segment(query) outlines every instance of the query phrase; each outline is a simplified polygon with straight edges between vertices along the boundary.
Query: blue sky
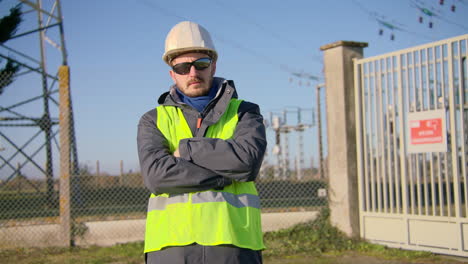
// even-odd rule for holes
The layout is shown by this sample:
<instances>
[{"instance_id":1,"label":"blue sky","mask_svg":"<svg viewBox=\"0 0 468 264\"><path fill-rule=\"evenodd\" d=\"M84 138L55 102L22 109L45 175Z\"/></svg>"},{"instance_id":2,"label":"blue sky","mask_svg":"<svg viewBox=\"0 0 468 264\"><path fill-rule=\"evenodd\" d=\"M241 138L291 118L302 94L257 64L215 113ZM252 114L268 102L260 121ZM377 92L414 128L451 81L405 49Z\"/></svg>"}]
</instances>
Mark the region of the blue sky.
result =
<instances>
[{"instance_id":1,"label":"blue sky","mask_svg":"<svg viewBox=\"0 0 468 264\"><path fill-rule=\"evenodd\" d=\"M124 160L126 170L138 171L136 144L137 123L141 115L157 105L156 100L172 83L168 73L168 68L161 59L166 35L172 26L183 20L191 20L201 24L211 32L219 54L216 75L234 80L241 98L258 103L264 114L293 106L315 108L315 87L320 82L297 79L292 73L305 73L322 78L322 59L321 46L340 40L366 42L370 45L363 51L366 57L377 55L468 33L468 0L446 0L442 7L437 0L415 1L403 0L340 0L318 1L311 0L275 1L180 0L176 1L132 0L82 0L77 1L62 1L65 34L69 65L71 69L71 85L80 163L94 166L96 160L100 160L102 172L117 173L119 169L119 161ZM28 90L10 89L0 96L0 106L9 105L20 96L29 96ZM10 45L28 50L37 49L37 42L18 39ZM438 14L432 18L433 28L428 28L429 17L423 15L415 6L423 6ZM390 40L390 28L380 26L378 20L388 23L399 28L393 30L394 40ZM0 4L3 15L16 1L4 0ZM26 85L27 81L20 80L15 85ZM451 12L449 7L456 4L456 12ZM424 23L418 23L419 16L424 16ZM383 35L377 34L380 28L384 29Z\"/></svg>"}]
</instances>

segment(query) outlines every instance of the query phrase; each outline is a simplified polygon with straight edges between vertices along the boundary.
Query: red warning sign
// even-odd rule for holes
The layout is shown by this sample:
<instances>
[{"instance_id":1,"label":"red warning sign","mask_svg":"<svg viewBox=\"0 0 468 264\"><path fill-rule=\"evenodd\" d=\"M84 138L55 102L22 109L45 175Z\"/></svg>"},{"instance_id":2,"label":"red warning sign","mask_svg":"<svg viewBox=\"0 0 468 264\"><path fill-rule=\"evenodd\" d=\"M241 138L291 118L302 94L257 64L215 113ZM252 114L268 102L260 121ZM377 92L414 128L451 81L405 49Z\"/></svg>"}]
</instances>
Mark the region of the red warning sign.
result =
<instances>
[{"instance_id":1,"label":"red warning sign","mask_svg":"<svg viewBox=\"0 0 468 264\"><path fill-rule=\"evenodd\" d=\"M436 110L432 110L408 113L408 121L406 129L406 135L407 149L408 153L447 152L447 142L446 119L447 113L445 109L438 109Z\"/></svg>"},{"instance_id":2,"label":"red warning sign","mask_svg":"<svg viewBox=\"0 0 468 264\"><path fill-rule=\"evenodd\" d=\"M430 144L443 143L443 129L442 122L443 122L442 118L432 118L434 119L416 120L410 120L410 137L411 135L410 142L412 144Z\"/></svg>"}]
</instances>

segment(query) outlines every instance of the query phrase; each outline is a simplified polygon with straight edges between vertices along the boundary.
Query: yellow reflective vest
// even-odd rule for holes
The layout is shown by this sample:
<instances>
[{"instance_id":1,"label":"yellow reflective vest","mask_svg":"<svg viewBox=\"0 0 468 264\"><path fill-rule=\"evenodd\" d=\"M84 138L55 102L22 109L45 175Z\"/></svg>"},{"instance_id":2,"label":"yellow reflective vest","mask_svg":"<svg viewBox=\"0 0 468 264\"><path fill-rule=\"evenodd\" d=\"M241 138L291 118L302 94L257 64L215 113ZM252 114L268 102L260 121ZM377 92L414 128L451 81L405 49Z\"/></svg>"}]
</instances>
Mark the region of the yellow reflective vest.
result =
<instances>
[{"instance_id":1,"label":"yellow reflective vest","mask_svg":"<svg viewBox=\"0 0 468 264\"><path fill-rule=\"evenodd\" d=\"M260 200L254 182L234 182L230 185L225 187L221 190L211 190L174 195L167 194L151 195L148 204L145 239L145 252L157 251L169 246L182 246L194 243L209 246L224 244L229 244L254 250L261 250L265 248L262 237L260 211ZM193 137L192 133L182 112L178 107L161 105L157 107L157 126L169 143L169 148L172 154L177 149L180 140ZM231 99L228 108L218 122L207 129L206 137L225 139L232 138L238 121L238 110L241 100Z\"/></svg>"}]
</instances>

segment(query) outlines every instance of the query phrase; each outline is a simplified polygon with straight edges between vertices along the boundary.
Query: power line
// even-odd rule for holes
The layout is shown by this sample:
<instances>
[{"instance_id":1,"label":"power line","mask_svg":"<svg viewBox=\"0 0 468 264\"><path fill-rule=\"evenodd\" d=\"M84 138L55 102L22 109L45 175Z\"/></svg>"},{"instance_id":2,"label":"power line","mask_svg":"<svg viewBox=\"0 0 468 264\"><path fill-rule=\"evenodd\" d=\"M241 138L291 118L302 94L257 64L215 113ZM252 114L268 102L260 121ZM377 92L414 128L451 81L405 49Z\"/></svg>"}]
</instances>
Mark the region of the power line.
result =
<instances>
[{"instance_id":1,"label":"power line","mask_svg":"<svg viewBox=\"0 0 468 264\"><path fill-rule=\"evenodd\" d=\"M297 74L297 70L291 70L291 68L284 64L279 64L269 57L254 50L243 45L236 41L232 39L228 39L216 33L212 33L213 38L219 41L240 51L248 54L258 59L264 63L271 65L275 67L279 67L279 69L286 72L290 74ZM192 20L186 17L178 15L159 5L154 2L147 0L143 0L143 4L144 3L148 6L164 15L170 17L174 17L180 20ZM309 76L313 76L314 78L313 80L320 78L308 73ZM258 27L262 28L262 25L257 24Z\"/></svg>"},{"instance_id":2,"label":"power line","mask_svg":"<svg viewBox=\"0 0 468 264\"><path fill-rule=\"evenodd\" d=\"M428 40L434 40L434 37L429 36L416 32L408 30L405 26L399 23L394 20L390 20L385 16L378 13L374 11L372 11L366 8L363 4L356 0L352 0L352 2L356 5L373 20L377 22L380 26L391 30L393 33L393 30L401 31L411 35L415 35ZM382 35L383 33L383 28L379 28L379 34ZM391 40L393 40L394 36L392 32Z\"/></svg>"},{"instance_id":3,"label":"power line","mask_svg":"<svg viewBox=\"0 0 468 264\"><path fill-rule=\"evenodd\" d=\"M217 0L212 1L220 7L225 9L222 10L229 10L231 14L235 15L242 19L239 21L241 21L247 24L252 25L257 28L263 33L267 33L272 37L284 43L293 48L299 48L299 46L288 38L285 38L281 35L269 30L264 26L260 24L253 19L249 17L243 13L237 11L235 7L231 6L229 7Z\"/></svg>"},{"instance_id":4,"label":"power line","mask_svg":"<svg viewBox=\"0 0 468 264\"><path fill-rule=\"evenodd\" d=\"M456 22L450 20L444 17L441 13L436 11L433 7L427 7L422 1L416 0L412 0L411 2L413 7L420 11L422 14L419 18L419 22L422 23L423 21L422 15L426 16L430 18L435 18L443 21L449 24L457 26L465 30L468 30L468 27L465 26ZM432 28L432 21L429 22L429 27Z\"/></svg>"},{"instance_id":5,"label":"power line","mask_svg":"<svg viewBox=\"0 0 468 264\"><path fill-rule=\"evenodd\" d=\"M163 15L170 17L174 17L180 20L191 20L187 18L182 16L177 15L171 12L164 8L160 5L155 2L156 1L143 0L143 3L155 10L156 10L162 14Z\"/></svg>"},{"instance_id":6,"label":"power line","mask_svg":"<svg viewBox=\"0 0 468 264\"><path fill-rule=\"evenodd\" d=\"M241 11L232 6L227 6L219 0L215 0L214 3L225 10L229 10L231 15L237 16L244 23L257 28L260 32L264 33L268 33L271 37L294 49L301 49L300 45L290 39L291 38L284 37L284 34L279 34L274 31L270 30L264 25L259 23ZM321 57L316 55L312 55L312 58L317 62L322 64Z\"/></svg>"}]
</instances>

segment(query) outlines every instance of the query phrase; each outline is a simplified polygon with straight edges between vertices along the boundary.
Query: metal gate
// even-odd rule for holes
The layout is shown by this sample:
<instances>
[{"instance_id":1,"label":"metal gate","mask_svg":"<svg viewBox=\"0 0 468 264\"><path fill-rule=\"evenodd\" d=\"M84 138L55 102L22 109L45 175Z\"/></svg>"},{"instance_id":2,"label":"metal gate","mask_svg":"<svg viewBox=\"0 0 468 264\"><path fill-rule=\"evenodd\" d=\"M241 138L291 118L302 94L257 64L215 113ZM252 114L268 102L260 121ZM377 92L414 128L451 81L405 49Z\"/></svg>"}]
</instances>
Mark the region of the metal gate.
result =
<instances>
[{"instance_id":1,"label":"metal gate","mask_svg":"<svg viewBox=\"0 0 468 264\"><path fill-rule=\"evenodd\" d=\"M467 180L468 128L468 78L467 67L468 34L457 37L378 56L356 60L354 64L357 135L357 153L360 223L361 237L375 243L408 249L423 250L452 255L468 256Z\"/></svg>"}]
</instances>

